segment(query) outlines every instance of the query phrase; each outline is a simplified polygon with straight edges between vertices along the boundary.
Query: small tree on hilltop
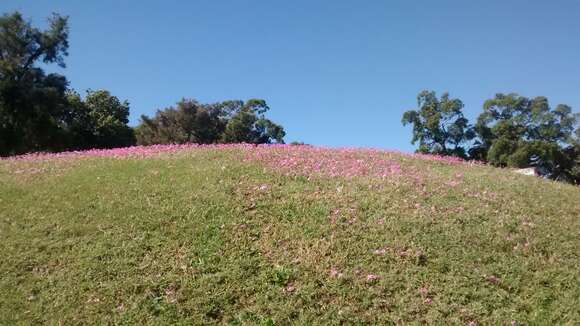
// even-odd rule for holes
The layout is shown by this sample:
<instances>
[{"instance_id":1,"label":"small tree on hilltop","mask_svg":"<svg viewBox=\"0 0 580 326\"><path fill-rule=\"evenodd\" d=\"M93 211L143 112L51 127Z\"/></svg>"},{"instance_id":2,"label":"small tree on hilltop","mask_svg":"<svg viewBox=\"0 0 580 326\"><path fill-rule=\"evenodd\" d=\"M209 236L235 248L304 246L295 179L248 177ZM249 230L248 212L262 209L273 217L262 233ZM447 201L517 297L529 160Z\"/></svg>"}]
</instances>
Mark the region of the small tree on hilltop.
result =
<instances>
[{"instance_id":1,"label":"small tree on hilltop","mask_svg":"<svg viewBox=\"0 0 580 326\"><path fill-rule=\"evenodd\" d=\"M209 104L200 104L194 100L183 100L173 107L158 111L153 118L142 116L140 125L136 129L137 140L139 144L194 143L238 143L242 142L259 144L272 142L283 143L284 128L264 117L269 108L264 100L253 99L246 102L237 100L226 101Z\"/></svg>"},{"instance_id":2,"label":"small tree on hilltop","mask_svg":"<svg viewBox=\"0 0 580 326\"><path fill-rule=\"evenodd\" d=\"M403 125L413 124L413 133L412 144L419 142L418 152L445 155L452 155L462 157L466 157L466 150L464 146L475 137L474 131L461 111L464 106L460 99L451 99L448 93L444 93L439 100L435 92L426 90L419 93L417 98L418 102L418 108L414 110L405 111L402 120Z\"/></svg>"},{"instance_id":3,"label":"small tree on hilltop","mask_svg":"<svg viewBox=\"0 0 580 326\"><path fill-rule=\"evenodd\" d=\"M276 124L270 120L265 118L265 113L270 109L264 100L252 99L244 103L240 102L227 124L222 138L223 142L230 143L241 143L241 142L258 144L275 142L278 143L284 143L283 139L286 134L282 126Z\"/></svg>"},{"instance_id":4,"label":"small tree on hilltop","mask_svg":"<svg viewBox=\"0 0 580 326\"><path fill-rule=\"evenodd\" d=\"M225 127L225 122L222 121L222 112L219 108L203 105L192 99L183 99L174 107L170 107L163 110L158 110L152 119L144 115L141 118L141 123L136 129L136 134L138 143L143 145L154 144L167 144L174 143L178 144L189 143L196 143L205 144L214 143L218 141L222 132Z\"/></svg>"}]
</instances>

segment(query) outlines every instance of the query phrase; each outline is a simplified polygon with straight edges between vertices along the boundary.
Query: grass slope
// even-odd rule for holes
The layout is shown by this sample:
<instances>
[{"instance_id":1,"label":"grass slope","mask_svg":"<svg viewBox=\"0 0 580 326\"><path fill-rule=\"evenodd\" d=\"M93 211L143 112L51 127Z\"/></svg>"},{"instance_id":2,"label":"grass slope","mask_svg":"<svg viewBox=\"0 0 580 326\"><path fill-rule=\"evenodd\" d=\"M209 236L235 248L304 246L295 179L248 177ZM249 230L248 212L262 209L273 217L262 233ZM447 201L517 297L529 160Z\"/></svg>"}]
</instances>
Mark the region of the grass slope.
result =
<instances>
[{"instance_id":1,"label":"grass slope","mask_svg":"<svg viewBox=\"0 0 580 326\"><path fill-rule=\"evenodd\" d=\"M402 165L403 175L388 177L359 176L349 177L282 173L272 165L242 159L248 150L207 148L166 153L144 158L116 158L98 157L0 162L0 324L249 324L398 324L405 323L458 324L580 324L580 188L487 167L453 164L394 154L384 154Z\"/></svg>"}]
</instances>

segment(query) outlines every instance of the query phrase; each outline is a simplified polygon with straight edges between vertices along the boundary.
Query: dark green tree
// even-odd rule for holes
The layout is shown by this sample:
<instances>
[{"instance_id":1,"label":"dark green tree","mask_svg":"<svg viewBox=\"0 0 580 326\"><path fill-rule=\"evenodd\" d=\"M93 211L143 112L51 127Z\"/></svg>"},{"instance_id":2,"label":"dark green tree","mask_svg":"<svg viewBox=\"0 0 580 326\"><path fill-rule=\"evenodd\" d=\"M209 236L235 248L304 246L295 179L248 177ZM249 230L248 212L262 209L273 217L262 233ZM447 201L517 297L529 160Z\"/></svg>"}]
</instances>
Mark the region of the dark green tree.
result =
<instances>
[{"instance_id":1,"label":"dark green tree","mask_svg":"<svg viewBox=\"0 0 580 326\"><path fill-rule=\"evenodd\" d=\"M128 126L129 109L129 103L126 101L121 102L117 97L112 95L107 90L88 90L84 101L80 100L77 94L69 94L69 103L74 104L71 111L72 121L70 125L70 129L73 133L76 142L75 147L88 148L109 148L129 146L135 144L135 136L132 128Z\"/></svg>"},{"instance_id":2,"label":"dark green tree","mask_svg":"<svg viewBox=\"0 0 580 326\"><path fill-rule=\"evenodd\" d=\"M426 90L419 93L417 98L418 102L418 108L413 110L406 111L403 116L402 121L403 125L413 124L413 131L412 144L420 143L417 152L444 155L452 155L462 157L466 157L466 144L475 137L474 132L468 121L464 116L462 110L464 106L460 99L451 99L448 93L444 93L439 100L435 92Z\"/></svg>"},{"instance_id":3,"label":"dark green tree","mask_svg":"<svg viewBox=\"0 0 580 326\"><path fill-rule=\"evenodd\" d=\"M222 138L223 142L230 143L248 143L259 144L276 142L277 143L284 143L283 139L286 134L282 126L276 124L265 117L265 113L270 109L264 100L256 99L251 99L244 103L240 102L227 124Z\"/></svg>"},{"instance_id":4,"label":"dark green tree","mask_svg":"<svg viewBox=\"0 0 580 326\"><path fill-rule=\"evenodd\" d=\"M573 154L575 128L578 121L578 114L574 114L569 106L562 104L553 109L545 97L528 98L513 94L498 94L484 103L483 111L478 118L475 129L479 138L471 152L476 153L490 163L498 166L527 167L531 165L535 165L545 170L545 174L553 178L559 178L570 179L575 164Z\"/></svg>"},{"instance_id":5,"label":"dark green tree","mask_svg":"<svg viewBox=\"0 0 580 326\"><path fill-rule=\"evenodd\" d=\"M575 136L572 142L572 145L565 148L564 153L568 162L570 162L571 168L567 171L566 171L569 178L571 182L575 184L580 185L580 127L576 131Z\"/></svg>"},{"instance_id":6,"label":"dark green tree","mask_svg":"<svg viewBox=\"0 0 580 326\"><path fill-rule=\"evenodd\" d=\"M249 143L267 143L276 142L281 143L285 134L282 127L265 118L265 114L269 109L265 101L254 99L247 101L227 101L209 104L201 104L194 100L183 100L177 103L176 107L171 107L157 111L153 119L142 115L140 125L136 128L137 144L199 143L204 144L223 142L232 143L244 142Z\"/></svg>"},{"instance_id":7,"label":"dark green tree","mask_svg":"<svg viewBox=\"0 0 580 326\"><path fill-rule=\"evenodd\" d=\"M49 27L45 32L33 27L30 23L24 20L21 14L17 13L7 14L0 17L0 155L8 155L40 150L58 150L63 149L66 136L63 131L63 118L66 114L66 99L65 94L68 83L65 77L57 74L45 74L43 70L36 65L40 63L48 64L55 63L64 68L64 58L67 54L68 44L68 27L67 18L55 14L49 20Z\"/></svg>"},{"instance_id":8,"label":"dark green tree","mask_svg":"<svg viewBox=\"0 0 580 326\"><path fill-rule=\"evenodd\" d=\"M198 103L197 101L189 99L184 99L177 103L176 107L170 107L163 110L158 110L153 118L150 118L145 115L141 116L141 123L136 129L137 142L142 145L157 144L172 144L195 143L206 144L215 143L219 140L226 123L222 121L224 113L220 107L214 106L205 106Z\"/></svg>"}]
</instances>

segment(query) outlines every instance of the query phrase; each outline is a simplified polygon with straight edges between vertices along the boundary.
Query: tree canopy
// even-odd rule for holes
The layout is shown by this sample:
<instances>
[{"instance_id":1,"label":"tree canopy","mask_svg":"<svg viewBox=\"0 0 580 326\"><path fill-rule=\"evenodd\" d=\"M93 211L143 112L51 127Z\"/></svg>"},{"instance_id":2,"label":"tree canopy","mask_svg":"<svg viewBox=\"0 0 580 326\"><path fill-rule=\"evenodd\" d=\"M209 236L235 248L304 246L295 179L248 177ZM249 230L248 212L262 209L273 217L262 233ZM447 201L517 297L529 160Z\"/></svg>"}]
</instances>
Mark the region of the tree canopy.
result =
<instances>
[{"instance_id":1,"label":"tree canopy","mask_svg":"<svg viewBox=\"0 0 580 326\"><path fill-rule=\"evenodd\" d=\"M462 113L463 105L459 99L450 99L446 93L439 100L433 91L422 91L418 97L418 109L405 112L402 120L403 124L413 124L413 132L412 143L419 142L418 152L457 156L484 161L497 166L520 167L537 166L547 177L580 183L580 132L577 126L580 119L580 115L573 112L570 106L561 104L552 109L546 97L527 98L513 93L507 94L499 93L493 98L485 101L482 112L477 119L475 126L471 126Z\"/></svg>"},{"instance_id":2,"label":"tree canopy","mask_svg":"<svg viewBox=\"0 0 580 326\"><path fill-rule=\"evenodd\" d=\"M0 155L14 154L29 151L48 149L58 150L62 148L62 141L64 137L61 126L63 117L67 107L65 98L68 82L64 76L52 73L47 75L36 65L40 62L47 64L55 63L64 68L64 58L67 54L68 44L68 18L54 14L49 20L49 27L45 32L33 27L30 23L25 21L20 13L4 14L0 19Z\"/></svg>"},{"instance_id":3,"label":"tree canopy","mask_svg":"<svg viewBox=\"0 0 580 326\"><path fill-rule=\"evenodd\" d=\"M230 114L230 118L227 123L222 137L222 141L228 143L235 143L239 142L259 144L276 142L279 143L284 143L283 139L285 135L284 129L265 117L265 113L270 109L264 100L256 99L251 99L246 102L238 101L234 101L234 109Z\"/></svg>"},{"instance_id":4,"label":"tree canopy","mask_svg":"<svg viewBox=\"0 0 580 326\"><path fill-rule=\"evenodd\" d=\"M468 123L462 112L464 104L458 99L454 99L450 98L449 93L444 93L439 100L434 91L423 91L417 96L418 107L417 109L406 111L403 115L402 122L404 125L413 124L413 131L412 144L419 143L418 151L422 153L428 153L444 155L453 155L462 157L466 156L465 144L475 137L472 127Z\"/></svg>"},{"instance_id":5,"label":"tree canopy","mask_svg":"<svg viewBox=\"0 0 580 326\"><path fill-rule=\"evenodd\" d=\"M12 155L35 151L54 151L73 149L126 146L134 143L133 130L128 126L129 104L120 100L105 90L89 91L84 101L75 91L69 89L66 77L55 73L46 74L39 64L47 65L54 64L65 68L65 58L68 54L68 18L55 14L48 19L48 29L42 31L32 26L30 22L25 21L19 12L0 16L0 155Z\"/></svg>"},{"instance_id":6,"label":"tree canopy","mask_svg":"<svg viewBox=\"0 0 580 326\"><path fill-rule=\"evenodd\" d=\"M241 142L258 144L275 142L282 143L285 133L283 128L265 117L265 113L270 109L264 100L256 99L251 99L245 102L239 100L227 101L209 104L202 104L192 99L183 99L174 107L170 107L163 110L158 110L153 118L142 115L140 124L136 129L137 144L199 143L203 144L216 143L237 143Z\"/></svg>"},{"instance_id":7,"label":"tree canopy","mask_svg":"<svg viewBox=\"0 0 580 326\"><path fill-rule=\"evenodd\" d=\"M574 178L570 172L573 168L576 158L569 155L574 152L567 148L574 146L575 128L577 124L579 115L572 113L571 107L563 104L557 105L554 109L550 106L547 98L540 96L532 99L514 94L500 94L486 101L483 106L483 111L477 119L476 128L480 140L477 145L478 152L484 155L489 163L500 166L525 167L533 165L545 170L546 174L554 178Z\"/></svg>"},{"instance_id":8,"label":"tree canopy","mask_svg":"<svg viewBox=\"0 0 580 326\"><path fill-rule=\"evenodd\" d=\"M106 90L88 90L84 98L70 87L66 77L56 73L47 73L42 69L53 64L64 68L69 46L68 40L69 30L68 18L57 14L50 16L45 30L37 29L19 13L15 12L0 16L0 156L12 155L36 151L58 151L70 149L105 148L128 146L135 144L198 143L250 143L255 144L284 143L285 129L265 116L270 109L265 100L259 99L225 101L207 104L202 104L192 99L183 99L174 106L159 111L151 118L143 114L137 128L129 127L129 103L118 98ZM537 166L547 177L580 183L580 114L574 112L570 106L563 104L552 107L545 96L530 98L513 93L499 93L484 102L483 109L473 126L463 114L464 103L444 92L439 98L434 91L424 90L417 95L417 108L404 112L402 119L404 125L412 125L412 144L418 144L417 152L453 156L484 161L496 166L520 167Z\"/></svg>"},{"instance_id":9,"label":"tree canopy","mask_svg":"<svg viewBox=\"0 0 580 326\"><path fill-rule=\"evenodd\" d=\"M58 151L71 149L108 148L141 144L242 142L258 144L265 143L283 143L285 132L283 127L269 120L265 115L269 108L264 100L258 99L225 101L209 104L201 104L194 100L183 99L176 106L160 110L151 118L142 115L140 124L134 129L129 126L129 102L121 100L106 90L89 90L84 98L70 87L66 77L54 73L46 74L41 67L53 64L64 68L68 49L68 18L55 14L49 18L47 30L36 29L17 12L0 16L0 156L13 155L36 151Z\"/></svg>"},{"instance_id":10,"label":"tree canopy","mask_svg":"<svg viewBox=\"0 0 580 326\"><path fill-rule=\"evenodd\" d=\"M113 96L106 90L88 90L84 101L77 92L71 91L67 94L67 101L71 109L67 118L67 122L68 130L71 135L71 142L70 147L78 149L87 148L108 148L128 146L135 143L135 138L132 129L128 126L129 108L129 103L126 101L121 102L117 97Z\"/></svg>"}]
</instances>

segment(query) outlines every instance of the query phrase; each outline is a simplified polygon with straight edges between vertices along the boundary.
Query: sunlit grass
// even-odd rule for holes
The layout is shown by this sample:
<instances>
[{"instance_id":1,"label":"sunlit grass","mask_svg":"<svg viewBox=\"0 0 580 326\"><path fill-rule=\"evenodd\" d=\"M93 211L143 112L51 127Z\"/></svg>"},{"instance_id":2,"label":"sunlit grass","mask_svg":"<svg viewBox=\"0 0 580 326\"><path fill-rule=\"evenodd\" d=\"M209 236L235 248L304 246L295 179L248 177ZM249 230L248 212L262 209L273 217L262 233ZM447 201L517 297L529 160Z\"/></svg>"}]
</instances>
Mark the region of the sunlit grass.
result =
<instances>
[{"instance_id":1,"label":"sunlit grass","mask_svg":"<svg viewBox=\"0 0 580 326\"><path fill-rule=\"evenodd\" d=\"M580 218L580 188L521 175L488 167L443 159L369 150L335 150L296 146L256 147L246 145L159 150L140 155L77 155L0 161L0 324L175 324L327 324L352 323L511 324L572 324L580 322ZM143 154L146 148L130 152Z\"/></svg>"}]
</instances>

